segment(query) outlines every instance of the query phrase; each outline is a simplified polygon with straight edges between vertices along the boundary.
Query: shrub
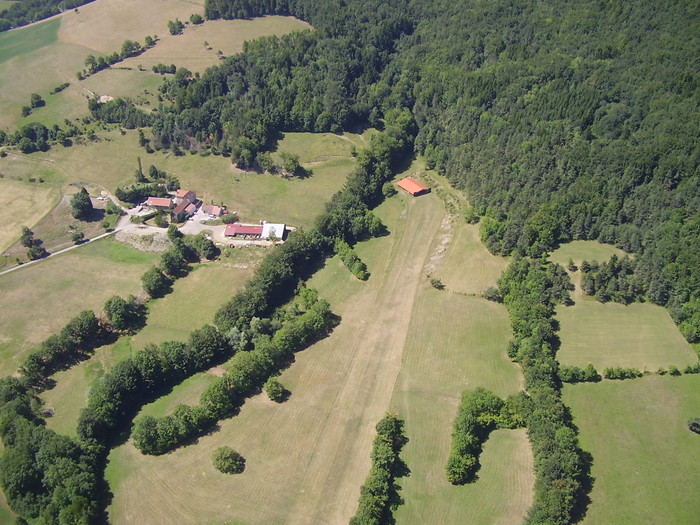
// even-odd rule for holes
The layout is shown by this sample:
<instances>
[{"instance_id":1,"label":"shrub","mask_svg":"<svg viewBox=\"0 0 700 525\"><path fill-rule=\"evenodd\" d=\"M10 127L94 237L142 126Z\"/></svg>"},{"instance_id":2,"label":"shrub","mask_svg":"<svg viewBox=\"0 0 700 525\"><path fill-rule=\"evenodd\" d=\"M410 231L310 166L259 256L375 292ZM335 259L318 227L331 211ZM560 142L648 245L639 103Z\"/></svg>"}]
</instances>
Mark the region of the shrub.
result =
<instances>
[{"instance_id":1,"label":"shrub","mask_svg":"<svg viewBox=\"0 0 700 525\"><path fill-rule=\"evenodd\" d=\"M681 373L677 366L673 365L671 365L668 367L668 371L671 376L679 376L682 374Z\"/></svg>"},{"instance_id":2,"label":"shrub","mask_svg":"<svg viewBox=\"0 0 700 525\"><path fill-rule=\"evenodd\" d=\"M688 426L689 430L698 434L700 434L700 418L691 418L688 422Z\"/></svg>"},{"instance_id":3,"label":"shrub","mask_svg":"<svg viewBox=\"0 0 700 525\"><path fill-rule=\"evenodd\" d=\"M266 381L264 385L264 389L266 393L271 400L275 402L281 402L285 400L288 396L289 392L275 377L271 377Z\"/></svg>"},{"instance_id":4,"label":"shrub","mask_svg":"<svg viewBox=\"0 0 700 525\"><path fill-rule=\"evenodd\" d=\"M613 367L604 368L603 375L606 379L621 380L635 378L643 376L642 372L635 368Z\"/></svg>"},{"instance_id":5,"label":"shrub","mask_svg":"<svg viewBox=\"0 0 700 525\"><path fill-rule=\"evenodd\" d=\"M215 450L212 456L212 460L214 467L222 473L235 474L242 473L245 469L245 459L237 452L230 447L224 446Z\"/></svg>"},{"instance_id":6,"label":"shrub","mask_svg":"<svg viewBox=\"0 0 700 525\"><path fill-rule=\"evenodd\" d=\"M430 281L432 287L438 290L443 290L445 289L445 285L439 279L435 278L431 278Z\"/></svg>"}]
</instances>

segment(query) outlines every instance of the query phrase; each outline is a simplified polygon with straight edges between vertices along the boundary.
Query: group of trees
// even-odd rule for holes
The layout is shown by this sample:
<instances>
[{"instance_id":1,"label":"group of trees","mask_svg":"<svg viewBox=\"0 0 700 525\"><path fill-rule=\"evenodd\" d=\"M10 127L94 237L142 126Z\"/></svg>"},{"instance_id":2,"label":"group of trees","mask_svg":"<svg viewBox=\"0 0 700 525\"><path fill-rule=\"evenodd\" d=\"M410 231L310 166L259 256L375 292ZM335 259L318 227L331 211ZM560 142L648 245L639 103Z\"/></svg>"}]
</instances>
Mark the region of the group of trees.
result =
<instances>
[{"instance_id":1,"label":"group of trees","mask_svg":"<svg viewBox=\"0 0 700 525\"><path fill-rule=\"evenodd\" d=\"M47 151L50 147L52 143L59 143L65 146L71 145L71 138L81 134L80 129L68 121L66 121L66 129L63 129L56 124L49 128L38 122L31 122L24 125L14 132L9 134L0 129L0 144L15 145L19 148L21 152L27 154L39 151Z\"/></svg>"},{"instance_id":2,"label":"group of trees","mask_svg":"<svg viewBox=\"0 0 700 525\"><path fill-rule=\"evenodd\" d=\"M587 485L588 465L587 457L579 446L575 428L571 423L568 411L561 399L560 380L557 373L558 365L555 355L559 342L556 332L557 325L554 318L554 306L567 298L571 287L565 269L541 259L533 260L517 257L511 263L499 280L498 284L503 303L508 310L514 338L509 345L508 354L522 367L527 394L521 397L518 410L525 422L535 459L535 497L525 522L532 525L544 523L564 525L574 521L578 506L582 505Z\"/></svg>"},{"instance_id":3,"label":"group of trees","mask_svg":"<svg viewBox=\"0 0 700 525\"><path fill-rule=\"evenodd\" d=\"M34 237L34 232L29 228L23 225L19 243L28 249L27 254L30 260L36 260L47 256L48 254L47 250L42 245L42 241L39 239Z\"/></svg>"},{"instance_id":4,"label":"group of trees","mask_svg":"<svg viewBox=\"0 0 700 525\"><path fill-rule=\"evenodd\" d=\"M96 521L99 510L98 499L101 493L95 467L95 457L68 437L59 435L44 426L44 422L34 415L39 402L20 380L14 377L0 378L0 432L4 449L0 459L0 481L9 504L14 511L26 518L35 519L37 523L92 523Z\"/></svg>"},{"instance_id":5,"label":"group of trees","mask_svg":"<svg viewBox=\"0 0 700 525\"><path fill-rule=\"evenodd\" d=\"M480 387L472 391L463 392L458 414L454 422L452 437L451 451L445 468L448 482L456 485L468 483L476 480L476 474L480 467L479 458L483 444L487 439L492 430L499 428L516 428L523 425L523 421L513 408L518 404L520 396L516 396L506 402L491 392Z\"/></svg>"},{"instance_id":6,"label":"group of trees","mask_svg":"<svg viewBox=\"0 0 700 525\"><path fill-rule=\"evenodd\" d=\"M341 239L337 239L334 248L340 258L345 266L354 276L363 281L368 279L370 274L367 270L367 266L357 255L347 242Z\"/></svg>"},{"instance_id":7,"label":"group of trees","mask_svg":"<svg viewBox=\"0 0 700 525\"><path fill-rule=\"evenodd\" d=\"M410 471L400 457L401 450L408 440L404 433L404 421L394 414L387 414L376 426L377 434L374 440L371 454L372 466L369 476L361 488L358 506L355 514L350 521L350 525L379 525L393 522L392 512L403 502L398 492L400 488L396 482L396 478L407 476Z\"/></svg>"},{"instance_id":8,"label":"group of trees","mask_svg":"<svg viewBox=\"0 0 700 525\"><path fill-rule=\"evenodd\" d=\"M48 377L58 370L72 365L90 354L102 335L103 328L92 310L85 310L68 322L59 333L51 336L40 344L38 349L28 354L20 366L23 379L27 384L40 387Z\"/></svg>"},{"instance_id":9,"label":"group of trees","mask_svg":"<svg viewBox=\"0 0 700 525\"><path fill-rule=\"evenodd\" d=\"M619 258L614 254L609 261L599 264L595 261L582 261L581 268L583 275L582 288L587 295L595 296L598 301L603 302L612 301L624 304L643 299L646 287L644 283L635 272L636 264L635 260L626 256Z\"/></svg>"},{"instance_id":10,"label":"group of trees","mask_svg":"<svg viewBox=\"0 0 700 525\"><path fill-rule=\"evenodd\" d=\"M270 336L260 336L255 339L251 350L239 352L230 360L227 373L210 384L201 395L199 406L179 405L171 415L160 418L146 416L136 423L133 433L134 445L144 453L157 455L165 453L206 432L219 420L234 414L248 397L259 391L271 377L289 364L294 354L325 334L331 326L333 321L327 301L316 299L305 312L290 308L287 312L297 312L297 315L288 315L278 330ZM242 339L238 330L234 328L229 341L234 350L240 350Z\"/></svg>"}]
</instances>

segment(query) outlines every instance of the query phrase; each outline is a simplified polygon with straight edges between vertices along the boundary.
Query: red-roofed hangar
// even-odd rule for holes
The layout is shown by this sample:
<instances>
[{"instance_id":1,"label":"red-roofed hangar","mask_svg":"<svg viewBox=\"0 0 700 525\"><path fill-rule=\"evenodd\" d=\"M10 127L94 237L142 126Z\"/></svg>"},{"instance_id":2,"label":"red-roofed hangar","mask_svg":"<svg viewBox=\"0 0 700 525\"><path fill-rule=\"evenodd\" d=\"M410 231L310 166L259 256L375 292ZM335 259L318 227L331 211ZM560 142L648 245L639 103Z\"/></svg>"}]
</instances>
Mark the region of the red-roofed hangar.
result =
<instances>
[{"instance_id":1,"label":"red-roofed hangar","mask_svg":"<svg viewBox=\"0 0 700 525\"><path fill-rule=\"evenodd\" d=\"M397 185L415 197L421 195L426 194L430 192L430 188L427 187L421 184L411 177L407 177L397 182Z\"/></svg>"}]
</instances>

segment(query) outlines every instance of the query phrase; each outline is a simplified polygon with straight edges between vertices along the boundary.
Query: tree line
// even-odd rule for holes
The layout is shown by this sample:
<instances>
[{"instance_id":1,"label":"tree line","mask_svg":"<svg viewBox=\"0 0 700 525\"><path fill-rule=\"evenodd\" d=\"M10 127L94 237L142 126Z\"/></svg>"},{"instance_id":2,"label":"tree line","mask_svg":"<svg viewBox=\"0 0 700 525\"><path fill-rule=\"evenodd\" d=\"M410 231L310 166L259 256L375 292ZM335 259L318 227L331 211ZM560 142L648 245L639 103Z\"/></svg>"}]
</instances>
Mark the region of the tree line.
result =
<instances>
[{"instance_id":1,"label":"tree line","mask_svg":"<svg viewBox=\"0 0 700 525\"><path fill-rule=\"evenodd\" d=\"M373 442L373 447L371 453L372 466L368 477L360 489L360 496L356 512L350 521L350 525L379 525L394 522L392 513L403 501L399 494L400 486L396 483L397 478L407 476L410 472L408 468L400 458L400 452L408 440L404 432L404 421L394 414L386 414L384 418L377 423L376 428L377 434Z\"/></svg>"},{"instance_id":2,"label":"tree line","mask_svg":"<svg viewBox=\"0 0 700 525\"><path fill-rule=\"evenodd\" d=\"M509 344L508 355L520 364L525 378L526 394L520 397L519 409L525 423L535 459L535 498L524 523L531 524L567 524L575 521L585 507L585 499L588 488L589 458L579 447L576 429L571 422L568 410L561 399L561 385L556 354L559 344L553 306L566 299L572 286L564 269L543 259L515 258L498 281L499 290L504 304L508 310L514 338Z\"/></svg>"}]
</instances>

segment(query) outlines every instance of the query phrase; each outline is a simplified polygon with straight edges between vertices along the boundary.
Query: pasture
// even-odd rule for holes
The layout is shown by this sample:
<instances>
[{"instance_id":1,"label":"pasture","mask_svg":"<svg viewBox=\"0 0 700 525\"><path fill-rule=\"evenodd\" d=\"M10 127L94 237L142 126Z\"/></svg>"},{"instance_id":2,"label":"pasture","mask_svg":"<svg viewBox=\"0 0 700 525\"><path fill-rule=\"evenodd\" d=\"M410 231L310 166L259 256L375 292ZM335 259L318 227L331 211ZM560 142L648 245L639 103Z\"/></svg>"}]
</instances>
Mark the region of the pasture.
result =
<instances>
[{"instance_id":1,"label":"pasture","mask_svg":"<svg viewBox=\"0 0 700 525\"><path fill-rule=\"evenodd\" d=\"M114 344L99 348L91 358L78 365L54 375L56 386L42 394L43 401L55 410L55 416L48 421L49 428L70 435L74 435L80 409L84 408L89 387L117 362L128 357L135 351L141 349L150 343L158 344L168 340L186 340L191 331L212 322L216 310L238 290L251 276L255 265L262 255L261 251L239 250L231 253L231 257L224 257L219 261L199 265L187 276L174 282L172 293L162 298L150 301L148 307L147 326L133 336L124 336ZM163 404L164 398L156 402ZM192 402L188 399L180 402Z\"/></svg>"},{"instance_id":2,"label":"pasture","mask_svg":"<svg viewBox=\"0 0 700 525\"><path fill-rule=\"evenodd\" d=\"M139 56L130 58L118 65L135 69L140 65L148 71L155 65L162 63L167 65L174 64L179 68L184 67L193 72L203 73L207 68L218 64L222 61L218 53L220 51L223 57L229 56L242 52L244 42L263 36L280 36L290 32L312 29L309 24L292 17L269 16L250 20L215 20L196 25L189 24L182 34L174 36L168 34L166 26L158 32L160 40L156 45Z\"/></svg>"},{"instance_id":3,"label":"pasture","mask_svg":"<svg viewBox=\"0 0 700 525\"><path fill-rule=\"evenodd\" d=\"M85 309L92 309L99 313L105 301L114 294L123 295L141 293L140 275L158 258L152 254L141 253L107 238L87 245L75 250L0 276L0 311L4 312L0 318L0 370L3 376L14 373L27 352L50 335L57 332L72 318Z\"/></svg>"},{"instance_id":4,"label":"pasture","mask_svg":"<svg viewBox=\"0 0 700 525\"><path fill-rule=\"evenodd\" d=\"M393 234L373 241L374 257L366 257L372 274L368 282L358 281L334 258L308 284L319 289L321 297L330 297L333 311L343 319L330 336L296 355L296 362L282 374L280 381L292 391L291 399L280 405L270 402L263 394L247 401L238 416L221 422L219 431L199 439L197 444L158 458L143 457L128 443L112 452L108 475L115 498L109 510L112 521L125 523L137 516L144 523L176 522L317 523L346 522L354 512L361 485L370 467L369 453L376 423L390 406L395 381L400 369L404 344L417 289L426 284L422 271L433 237L445 212L438 201L430 197L420 200L390 200L377 210ZM238 450L248 461L245 474L225 477L214 471L209 459L212 449L227 444ZM153 485L163 486L159 503L145 496Z\"/></svg>"},{"instance_id":5,"label":"pasture","mask_svg":"<svg viewBox=\"0 0 700 525\"><path fill-rule=\"evenodd\" d=\"M616 366L633 367L654 372L659 368L674 365L681 367L697 362L696 354L680 333L666 310L650 303L634 303L627 306L614 303L601 304L591 298L578 299L574 306L558 306L556 316L560 324L561 347L557 353L557 358L561 364L584 367L591 362L600 373L606 367Z\"/></svg>"},{"instance_id":6,"label":"pasture","mask_svg":"<svg viewBox=\"0 0 700 525\"><path fill-rule=\"evenodd\" d=\"M563 400L572 411L574 422L579 428L579 436L582 447L593 455L592 475L595 480L590 496L592 501L582 524L614 523L618 525L647 523L682 524L696 523L700 512L700 500L697 496L697 488L700 484L700 472L697 467L700 462L700 436L689 431L686 425L687 419L700 415L700 376L688 375L677 377L652 375L640 379L564 386Z\"/></svg>"},{"instance_id":7,"label":"pasture","mask_svg":"<svg viewBox=\"0 0 700 525\"><path fill-rule=\"evenodd\" d=\"M421 477L437 468L441 477L445 456L433 465L432 458L442 454L440 446L431 443L435 434L446 447L461 390L483 384L503 395L520 390L520 371L504 356L509 327L505 308L482 299L433 290L423 272L434 249L433 240L446 214L441 202L434 196L416 199L401 194L383 203L376 211L392 234L359 244L356 249L372 273L367 283L356 280L334 256L309 282L343 320L328 337L296 355L296 361L279 379L293 394L284 404L274 404L263 393L248 400L237 416L221 422L217 431L162 457L143 456L128 442L112 451L106 474L115 498L109 508L110 520L121 523L138 519L144 523L333 523L346 522L355 510L360 487L367 474L375 424L388 409L398 411L408 422L410 442L406 449L414 475L400 481L410 498L435 499L433 505L455 520L467 505L459 501L463 492L444 481L439 492L432 491ZM475 520L506 520L523 515L531 496L531 456L524 432L496 432L485 448L482 481L465 489L486 501L473 514ZM202 373L174 388L172 393L144 408L140 414L164 415L180 403L193 403L212 376ZM247 459L246 471L238 476L223 476L210 465L211 451L224 444L233 447ZM408 520L418 522L425 506L410 507ZM504 508L498 498L514 491L520 495ZM161 487L159 501L147 496L152 486ZM419 323L430 314L429 327ZM430 340L439 337L439 345Z\"/></svg>"}]
</instances>

